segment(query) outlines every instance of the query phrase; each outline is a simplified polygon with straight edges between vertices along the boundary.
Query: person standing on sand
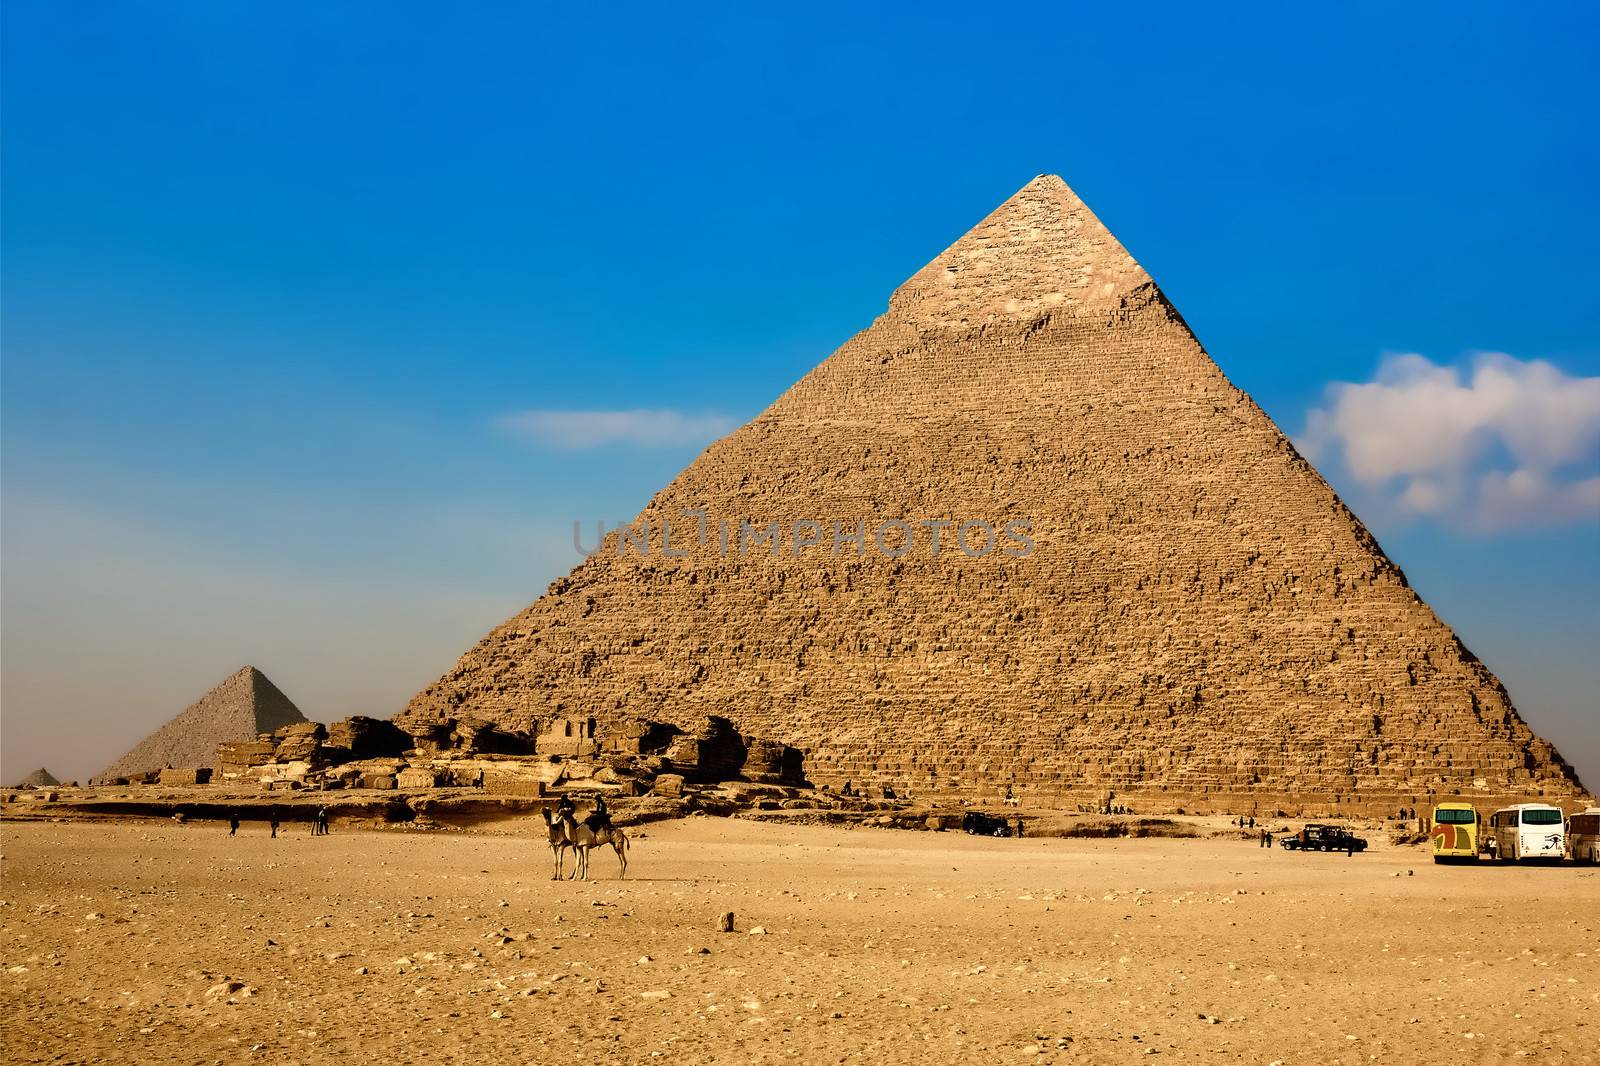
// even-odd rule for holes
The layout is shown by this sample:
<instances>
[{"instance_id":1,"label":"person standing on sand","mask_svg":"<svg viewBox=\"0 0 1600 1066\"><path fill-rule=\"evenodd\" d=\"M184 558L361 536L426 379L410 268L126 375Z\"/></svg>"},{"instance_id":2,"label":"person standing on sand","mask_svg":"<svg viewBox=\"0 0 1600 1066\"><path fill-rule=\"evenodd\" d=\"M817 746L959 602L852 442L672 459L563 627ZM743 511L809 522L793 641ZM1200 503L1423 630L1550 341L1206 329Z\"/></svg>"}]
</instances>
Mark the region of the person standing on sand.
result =
<instances>
[{"instance_id":1,"label":"person standing on sand","mask_svg":"<svg viewBox=\"0 0 1600 1066\"><path fill-rule=\"evenodd\" d=\"M270 818L270 823L271 837L276 839L280 824L280 820L278 815L275 811Z\"/></svg>"},{"instance_id":2,"label":"person standing on sand","mask_svg":"<svg viewBox=\"0 0 1600 1066\"><path fill-rule=\"evenodd\" d=\"M318 817L321 835L328 835L330 831L330 817L327 808L324 807L319 810Z\"/></svg>"},{"instance_id":3,"label":"person standing on sand","mask_svg":"<svg viewBox=\"0 0 1600 1066\"><path fill-rule=\"evenodd\" d=\"M229 830L228 835L231 837L236 836L240 824L240 820L237 812L231 812L229 818Z\"/></svg>"}]
</instances>

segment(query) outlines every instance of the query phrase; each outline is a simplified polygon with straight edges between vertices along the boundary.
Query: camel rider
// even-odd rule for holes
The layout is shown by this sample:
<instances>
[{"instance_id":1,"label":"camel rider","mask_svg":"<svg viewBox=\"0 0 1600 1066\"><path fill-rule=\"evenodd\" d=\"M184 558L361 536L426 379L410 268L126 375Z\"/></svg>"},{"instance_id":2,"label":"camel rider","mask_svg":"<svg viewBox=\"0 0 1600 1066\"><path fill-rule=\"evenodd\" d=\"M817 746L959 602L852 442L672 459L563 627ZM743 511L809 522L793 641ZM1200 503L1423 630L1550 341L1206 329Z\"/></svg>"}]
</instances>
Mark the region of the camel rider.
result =
<instances>
[{"instance_id":1,"label":"camel rider","mask_svg":"<svg viewBox=\"0 0 1600 1066\"><path fill-rule=\"evenodd\" d=\"M556 817L557 821L569 819L575 819L575 805L570 795L563 794L559 800L556 809Z\"/></svg>"},{"instance_id":2,"label":"camel rider","mask_svg":"<svg viewBox=\"0 0 1600 1066\"><path fill-rule=\"evenodd\" d=\"M611 826L611 819L603 796L596 795L593 809L584 821L592 830Z\"/></svg>"}]
</instances>

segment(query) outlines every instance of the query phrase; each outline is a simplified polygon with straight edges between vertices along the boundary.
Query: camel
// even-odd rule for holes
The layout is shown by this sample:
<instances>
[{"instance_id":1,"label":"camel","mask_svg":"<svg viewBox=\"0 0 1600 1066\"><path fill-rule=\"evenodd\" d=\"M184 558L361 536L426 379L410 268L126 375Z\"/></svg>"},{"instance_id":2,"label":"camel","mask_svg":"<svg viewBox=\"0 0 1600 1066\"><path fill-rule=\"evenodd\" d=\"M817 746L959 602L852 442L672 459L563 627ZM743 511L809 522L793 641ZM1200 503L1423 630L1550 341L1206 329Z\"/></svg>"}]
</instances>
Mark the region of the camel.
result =
<instances>
[{"instance_id":1,"label":"camel","mask_svg":"<svg viewBox=\"0 0 1600 1066\"><path fill-rule=\"evenodd\" d=\"M619 876L625 880L627 873L627 852L629 845L628 838L621 828L610 824L598 827L576 822L569 817L565 822L569 827L571 845L576 853L578 869L574 872L582 880L588 880L589 851L597 847L612 846L619 863Z\"/></svg>"},{"instance_id":2,"label":"camel","mask_svg":"<svg viewBox=\"0 0 1600 1066\"><path fill-rule=\"evenodd\" d=\"M549 808L542 808L541 813L548 830L549 842L554 857L555 867L551 878L558 880L562 878L564 852L568 848L576 849L569 832L570 818L554 819ZM577 859L575 855L575 874L577 869Z\"/></svg>"},{"instance_id":3,"label":"camel","mask_svg":"<svg viewBox=\"0 0 1600 1066\"><path fill-rule=\"evenodd\" d=\"M562 851L569 846L575 851L575 868L568 877L587 880L589 851L597 847L611 846L617 856L621 878L626 878L629 839L620 828L610 824L597 827L578 821L570 813L556 819L546 807L540 810L547 826L551 848L556 860L556 872L552 879L559 879L562 866Z\"/></svg>"}]
</instances>

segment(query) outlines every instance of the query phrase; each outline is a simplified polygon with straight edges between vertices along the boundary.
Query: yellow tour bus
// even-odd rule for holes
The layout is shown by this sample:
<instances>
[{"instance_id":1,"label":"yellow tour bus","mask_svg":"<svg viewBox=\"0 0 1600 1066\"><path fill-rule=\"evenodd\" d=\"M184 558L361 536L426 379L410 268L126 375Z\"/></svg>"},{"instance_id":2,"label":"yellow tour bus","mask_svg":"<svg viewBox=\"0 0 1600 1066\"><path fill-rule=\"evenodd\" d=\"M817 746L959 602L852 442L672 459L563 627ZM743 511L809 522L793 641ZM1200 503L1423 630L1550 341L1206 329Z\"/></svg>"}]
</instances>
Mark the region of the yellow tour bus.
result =
<instances>
[{"instance_id":1,"label":"yellow tour bus","mask_svg":"<svg viewBox=\"0 0 1600 1066\"><path fill-rule=\"evenodd\" d=\"M1482 821L1477 811L1471 804L1459 801L1438 803L1431 812L1429 834L1435 863L1459 861L1475 862L1477 858L1482 832Z\"/></svg>"}]
</instances>

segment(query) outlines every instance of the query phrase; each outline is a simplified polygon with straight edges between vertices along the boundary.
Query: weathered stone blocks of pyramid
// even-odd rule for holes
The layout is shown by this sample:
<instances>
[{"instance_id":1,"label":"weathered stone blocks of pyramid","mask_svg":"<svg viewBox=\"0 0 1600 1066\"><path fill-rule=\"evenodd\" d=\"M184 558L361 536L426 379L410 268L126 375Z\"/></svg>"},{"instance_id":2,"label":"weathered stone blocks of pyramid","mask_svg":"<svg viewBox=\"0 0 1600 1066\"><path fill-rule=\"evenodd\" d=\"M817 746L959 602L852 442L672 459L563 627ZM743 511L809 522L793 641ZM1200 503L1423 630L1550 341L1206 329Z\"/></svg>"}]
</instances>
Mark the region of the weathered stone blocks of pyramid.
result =
<instances>
[{"instance_id":1,"label":"weathered stone blocks of pyramid","mask_svg":"<svg viewBox=\"0 0 1600 1066\"><path fill-rule=\"evenodd\" d=\"M356 715L336 722L328 727L327 745L343 752L343 756L334 758L335 762L399 755L412 746L411 737L390 722L365 716Z\"/></svg>"},{"instance_id":2,"label":"weathered stone blocks of pyramid","mask_svg":"<svg viewBox=\"0 0 1600 1066\"><path fill-rule=\"evenodd\" d=\"M710 715L804 750L810 778L935 793L996 794L1010 784L1028 801L1073 803L1116 790L1170 806L1198 799L1218 807L1303 795L1348 804L1455 791L1566 796L1582 790L1569 766L1520 719L1499 681L1425 605L1371 535L1258 406L1228 381L1154 283L1059 178L1039 177L895 291L885 313L744 427L715 443L648 504L633 528L649 527L650 554L629 550L616 535L524 612L498 627L409 705L408 716L473 715L523 729L558 714L609 723L644 717L689 727ZM819 547L719 551L725 530L815 520L829 533ZM992 550L977 559L950 548L949 533L967 520L1028 523L1031 553ZM834 531L908 522L921 541L902 558L835 544ZM930 549L929 520L952 521L938 557ZM661 551L666 522L682 558Z\"/></svg>"}]
</instances>

